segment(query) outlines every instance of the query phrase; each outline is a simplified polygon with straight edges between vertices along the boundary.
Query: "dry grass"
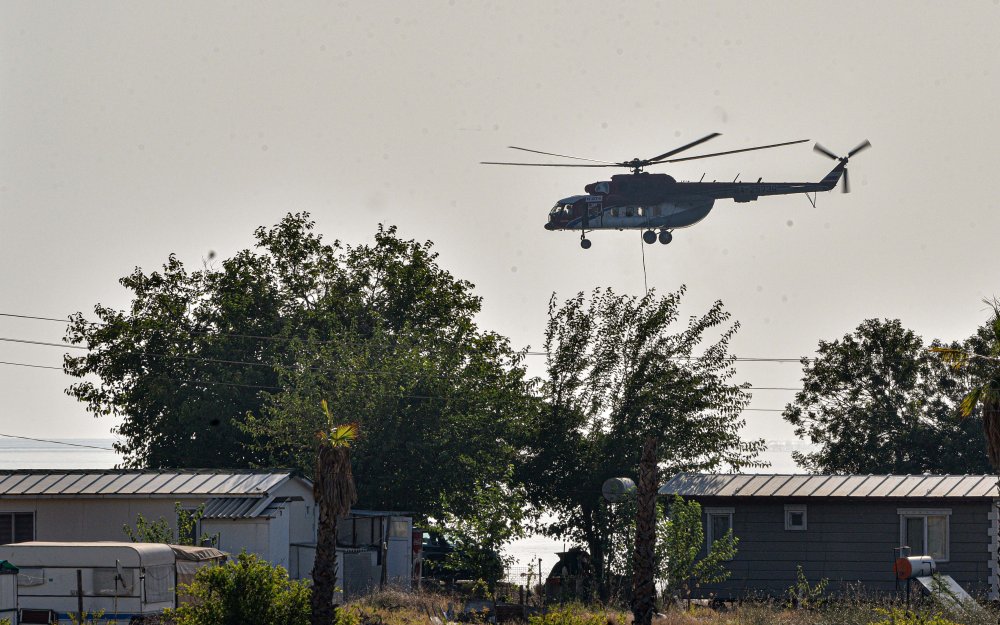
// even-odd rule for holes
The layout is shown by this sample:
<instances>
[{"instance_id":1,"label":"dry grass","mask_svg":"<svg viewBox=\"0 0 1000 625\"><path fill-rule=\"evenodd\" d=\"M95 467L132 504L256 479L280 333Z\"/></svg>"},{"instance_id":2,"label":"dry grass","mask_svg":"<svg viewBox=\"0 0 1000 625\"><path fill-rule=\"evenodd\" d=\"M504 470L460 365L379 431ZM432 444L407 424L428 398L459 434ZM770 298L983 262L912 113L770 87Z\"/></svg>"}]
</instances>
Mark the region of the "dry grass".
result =
<instances>
[{"instance_id":1,"label":"dry grass","mask_svg":"<svg viewBox=\"0 0 1000 625\"><path fill-rule=\"evenodd\" d=\"M819 609L809 610L790 609L774 602L748 602L720 610L698 605L688 609L671 607L653 620L653 625L871 625L887 622L885 611L892 605L888 601L859 596L834 599ZM431 625L430 615L440 617L450 604L458 611L462 606L462 599L456 596L425 592L421 593L387 590L350 603L341 610L337 625ZM595 605L573 604L551 605L545 613L532 617L529 625L632 625L632 615L624 610ZM999 612L988 607L974 613L948 614L928 604L913 607L913 623L934 623L955 622L964 625L997 625ZM934 621L934 616L948 620Z\"/></svg>"}]
</instances>

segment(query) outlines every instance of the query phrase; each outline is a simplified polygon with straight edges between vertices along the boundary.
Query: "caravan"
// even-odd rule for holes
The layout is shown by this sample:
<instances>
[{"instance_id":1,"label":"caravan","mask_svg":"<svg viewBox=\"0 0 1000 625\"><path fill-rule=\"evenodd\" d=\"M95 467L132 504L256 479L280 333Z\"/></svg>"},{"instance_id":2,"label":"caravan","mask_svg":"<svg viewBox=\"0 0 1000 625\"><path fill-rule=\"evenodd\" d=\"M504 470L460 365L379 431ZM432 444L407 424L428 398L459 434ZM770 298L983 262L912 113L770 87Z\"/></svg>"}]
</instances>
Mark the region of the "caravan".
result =
<instances>
[{"instance_id":1,"label":"caravan","mask_svg":"<svg viewBox=\"0 0 1000 625\"><path fill-rule=\"evenodd\" d=\"M175 606L176 571L174 552L169 545L146 543L101 542L68 542L64 543L27 542L0 546L0 561L7 560L19 569L17 576L20 624L49 623L56 618L63 622L70 622L69 613L76 615L81 612L95 614L103 612L104 619L124 623L133 622Z\"/></svg>"}]
</instances>

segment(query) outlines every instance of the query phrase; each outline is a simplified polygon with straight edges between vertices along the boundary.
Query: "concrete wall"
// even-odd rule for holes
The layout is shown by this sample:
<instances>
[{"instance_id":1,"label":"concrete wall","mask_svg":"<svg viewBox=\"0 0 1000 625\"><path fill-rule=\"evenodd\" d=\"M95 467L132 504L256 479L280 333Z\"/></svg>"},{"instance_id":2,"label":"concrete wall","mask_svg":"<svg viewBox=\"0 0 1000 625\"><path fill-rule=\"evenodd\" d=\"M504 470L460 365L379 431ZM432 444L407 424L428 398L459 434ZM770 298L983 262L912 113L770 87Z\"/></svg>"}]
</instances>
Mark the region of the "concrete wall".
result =
<instances>
[{"instance_id":1,"label":"concrete wall","mask_svg":"<svg viewBox=\"0 0 1000 625\"><path fill-rule=\"evenodd\" d=\"M989 516L991 504L988 500L936 499L878 499L832 500L730 498L697 498L703 507L733 508L733 531L739 541L737 557L726 566L733 574L727 582L705 585L695 590L695 597L736 598L751 595L781 596L796 581L796 568L800 564L811 583L828 577L831 591L842 591L859 584L868 592L894 592L895 584L892 569L895 548L900 545L900 508L949 508L950 558L938 566L940 572L951 576L973 595L987 593L990 585ZM784 504L807 504L807 529L803 531L785 530Z\"/></svg>"}]
</instances>

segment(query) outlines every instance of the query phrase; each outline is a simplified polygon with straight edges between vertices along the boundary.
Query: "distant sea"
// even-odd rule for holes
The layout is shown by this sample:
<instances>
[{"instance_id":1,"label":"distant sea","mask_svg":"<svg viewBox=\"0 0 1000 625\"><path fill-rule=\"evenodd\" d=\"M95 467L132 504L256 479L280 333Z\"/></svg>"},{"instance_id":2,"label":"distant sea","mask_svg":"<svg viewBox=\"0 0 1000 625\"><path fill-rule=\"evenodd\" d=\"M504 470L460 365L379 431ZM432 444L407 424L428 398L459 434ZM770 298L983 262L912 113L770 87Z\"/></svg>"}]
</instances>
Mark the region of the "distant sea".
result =
<instances>
[{"instance_id":1,"label":"distant sea","mask_svg":"<svg viewBox=\"0 0 1000 625\"><path fill-rule=\"evenodd\" d=\"M5 438L0 438L0 470L23 469L107 469L115 467L122 459L110 449L113 443L112 439L63 439L63 442L90 446L82 447ZM530 566L537 571L538 559L542 560L543 575L548 573L558 560L557 553L573 545L539 535L533 535L512 543L504 550L515 559L517 566ZM791 458L791 452L796 450L805 451L809 446L797 441L768 441L768 450L760 458L771 463L769 468L755 471L765 473L801 473ZM106 449L94 449L90 447L101 447Z\"/></svg>"},{"instance_id":2,"label":"distant sea","mask_svg":"<svg viewBox=\"0 0 1000 625\"><path fill-rule=\"evenodd\" d=\"M121 458L111 449L114 440L108 439L59 439L72 445L39 442L19 439L0 437L0 470L23 469L109 469L121 462ZM93 449L96 447L105 449Z\"/></svg>"}]
</instances>

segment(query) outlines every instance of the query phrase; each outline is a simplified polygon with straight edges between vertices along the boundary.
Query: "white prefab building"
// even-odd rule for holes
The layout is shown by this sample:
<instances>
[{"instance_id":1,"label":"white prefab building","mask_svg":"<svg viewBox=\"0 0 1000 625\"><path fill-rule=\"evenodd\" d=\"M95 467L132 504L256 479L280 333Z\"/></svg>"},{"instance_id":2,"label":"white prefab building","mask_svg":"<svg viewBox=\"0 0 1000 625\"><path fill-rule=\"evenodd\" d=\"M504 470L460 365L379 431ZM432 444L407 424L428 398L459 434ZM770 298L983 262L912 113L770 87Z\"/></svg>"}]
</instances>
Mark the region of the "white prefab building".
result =
<instances>
[{"instance_id":1,"label":"white prefab building","mask_svg":"<svg viewBox=\"0 0 1000 625\"><path fill-rule=\"evenodd\" d=\"M190 511L204 505L204 515L196 529L196 538L207 534L215 547L235 555L244 550L288 569L293 578L309 577L311 562L299 562L297 545L315 544L317 522L311 482L289 471L147 471L111 470L107 471L0 471L0 544L33 541L127 541L123 525L135 526L138 514L151 523L164 518L176 532L177 523L175 503Z\"/></svg>"}]
</instances>

